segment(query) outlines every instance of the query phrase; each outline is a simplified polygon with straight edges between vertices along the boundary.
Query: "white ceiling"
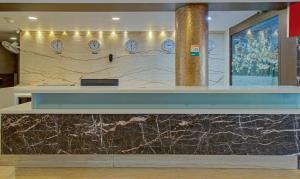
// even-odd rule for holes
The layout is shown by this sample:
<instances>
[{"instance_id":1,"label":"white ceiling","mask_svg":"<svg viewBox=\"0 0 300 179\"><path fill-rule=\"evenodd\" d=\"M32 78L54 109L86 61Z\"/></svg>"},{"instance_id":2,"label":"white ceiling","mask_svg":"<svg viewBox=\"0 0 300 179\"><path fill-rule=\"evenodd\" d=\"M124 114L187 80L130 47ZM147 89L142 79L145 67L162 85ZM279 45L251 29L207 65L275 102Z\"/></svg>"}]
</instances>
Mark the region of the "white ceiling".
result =
<instances>
[{"instance_id":1,"label":"white ceiling","mask_svg":"<svg viewBox=\"0 0 300 179\"><path fill-rule=\"evenodd\" d=\"M179 3L198 2L208 2L206 3L213 2L296 2L299 0L0 0L0 2L11 3Z\"/></svg>"},{"instance_id":2,"label":"white ceiling","mask_svg":"<svg viewBox=\"0 0 300 179\"><path fill-rule=\"evenodd\" d=\"M0 31L14 31L18 29L27 30L43 30L47 31L50 30L61 31L68 30L66 31L79 30L95 30L110 31L112 30L121 31L125 30L130 31L164 30L175 30L175 12L0 12ZM208 15L212 17L212 19L209 23L209 31L223 31L236 24L255 14L255 11L213 11ZM36 16L40 19L36 21L31 21L26 18L29 16ZM6 22L5 17L11 18L15 20L15 23L11 24ZM111 18L116 16L121 18L120 21L112 21Z\"/></svg>"}]
</instances>

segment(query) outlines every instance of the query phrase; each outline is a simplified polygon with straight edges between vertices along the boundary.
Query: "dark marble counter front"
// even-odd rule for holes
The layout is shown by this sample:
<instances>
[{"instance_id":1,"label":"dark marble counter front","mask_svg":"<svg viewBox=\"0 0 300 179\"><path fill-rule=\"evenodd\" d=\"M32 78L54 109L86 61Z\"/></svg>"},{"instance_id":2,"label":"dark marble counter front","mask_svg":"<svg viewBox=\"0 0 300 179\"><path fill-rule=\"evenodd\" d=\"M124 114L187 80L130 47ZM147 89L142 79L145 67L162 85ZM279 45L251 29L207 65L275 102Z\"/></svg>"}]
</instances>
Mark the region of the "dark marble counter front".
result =
<instances>
[{"instance_id":1,"label":"dark marble counter front","mask_svg":"<svg viewBox=\"0 0 300 179\"><path fill-rule=\"evenodd\" d=\"M1 144L2 154L183 154L216 155L287 155L300 153L300 115L284 114L272 115L268 114L256 115L258 114L246 115L202 114L197 115L177 114L169 115L161 114L157 115L139 114L108 114L104 115L86 114L82 115L78 114L2 114L1 133L2 137Z\"/></svg>"}]
</instances>

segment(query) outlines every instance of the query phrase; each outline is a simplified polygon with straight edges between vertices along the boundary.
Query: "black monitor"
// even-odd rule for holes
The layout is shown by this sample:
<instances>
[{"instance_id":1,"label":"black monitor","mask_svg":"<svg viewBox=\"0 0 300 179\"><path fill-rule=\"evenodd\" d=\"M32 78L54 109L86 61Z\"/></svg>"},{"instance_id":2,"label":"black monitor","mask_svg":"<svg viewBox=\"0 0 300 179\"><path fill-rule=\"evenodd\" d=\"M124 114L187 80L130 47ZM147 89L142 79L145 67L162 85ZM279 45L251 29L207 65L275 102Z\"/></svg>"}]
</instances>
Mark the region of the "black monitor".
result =
<instances>
[{"instance_id":1,"label":"black monitor","mask_svg":"<svg viewBox=\"0 0 300 179\"><path fill-rule=\"evenodd\" d=\"M81 79L81 86L119 86L119 80L117 79Z\"/></svg>"}]
</instances>

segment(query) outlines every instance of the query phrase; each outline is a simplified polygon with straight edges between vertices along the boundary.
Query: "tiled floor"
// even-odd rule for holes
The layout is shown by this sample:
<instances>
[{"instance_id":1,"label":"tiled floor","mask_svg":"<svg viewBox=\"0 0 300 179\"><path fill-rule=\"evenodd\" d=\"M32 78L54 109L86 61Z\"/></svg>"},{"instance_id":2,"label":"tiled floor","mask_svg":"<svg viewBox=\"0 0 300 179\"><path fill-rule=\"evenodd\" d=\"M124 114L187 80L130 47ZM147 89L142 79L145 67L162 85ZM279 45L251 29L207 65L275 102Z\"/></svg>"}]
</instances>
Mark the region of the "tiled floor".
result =
<instances>
[{"instance_id":1,"label":"tiled floor","mask_svg":"<svg viewBox=\"0 0 300 179\"><path fill-rule=\"evenodd\" d=\"M300 179L300 170L276 170L254 169L201 169L191 168L187 169L179 168L164 168L162 169L144 168L80 168L17 168L15 172L16 174L15 179Z\"/></svg>"}]
</instances>

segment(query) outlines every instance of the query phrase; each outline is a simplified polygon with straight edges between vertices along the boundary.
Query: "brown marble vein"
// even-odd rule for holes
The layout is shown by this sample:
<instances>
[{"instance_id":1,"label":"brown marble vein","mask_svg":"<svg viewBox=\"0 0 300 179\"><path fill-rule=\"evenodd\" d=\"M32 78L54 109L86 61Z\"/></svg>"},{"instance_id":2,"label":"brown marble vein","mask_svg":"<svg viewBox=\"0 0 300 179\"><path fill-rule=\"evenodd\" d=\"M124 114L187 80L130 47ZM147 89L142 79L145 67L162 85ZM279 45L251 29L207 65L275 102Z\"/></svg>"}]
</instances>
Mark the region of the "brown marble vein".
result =
<instances>
[{"instance_id":1,"label":"brown marble vein","mask_svg":"<svg viewBox=\"0 0 300 179\"><path fill-rule=\"evenodd\" d=\"M183 114L163 115L133 114L97 115L87 114L83 115L77 114L3 114L1 126L2 138L2 154L194 154L217 155L299 155L300 115L245 115L189 115Z\"/></svg>"}]
</instances>

